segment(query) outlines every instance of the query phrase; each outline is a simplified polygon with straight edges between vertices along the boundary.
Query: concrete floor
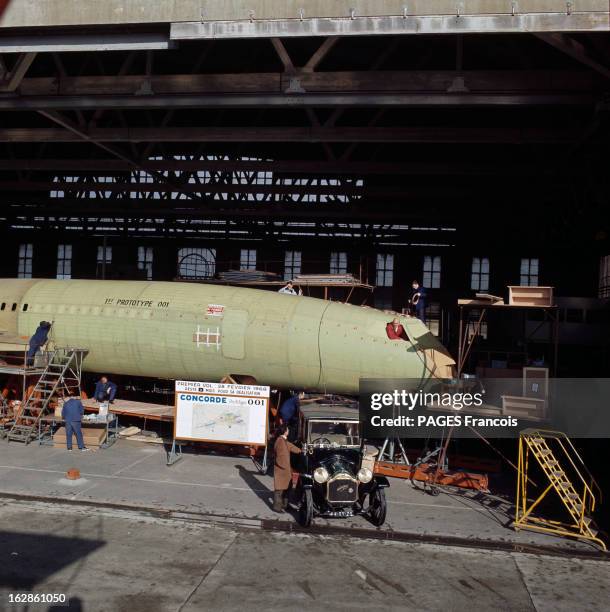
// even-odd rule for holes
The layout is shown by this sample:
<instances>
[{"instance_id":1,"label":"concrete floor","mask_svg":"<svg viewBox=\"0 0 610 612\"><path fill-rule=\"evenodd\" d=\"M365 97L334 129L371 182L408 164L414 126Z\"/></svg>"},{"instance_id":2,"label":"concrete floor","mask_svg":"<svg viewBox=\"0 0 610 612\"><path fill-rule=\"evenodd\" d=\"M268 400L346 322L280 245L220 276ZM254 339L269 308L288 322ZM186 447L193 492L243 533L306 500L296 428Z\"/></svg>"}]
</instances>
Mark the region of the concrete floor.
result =
<instances>
[{"instance_id":1,"label":"concrete floor","mask_svg":"<svg viewBox=\"0 0 610 612\"><path fill-rule=\"evenodd\" d=\"M147 517L140 512L55 503L4 500L0 502L0 609L21 612L33 610L78 610L82 612L181 612L207 610L285 610L296 609L339 611L359 609L373 610L479 610L595 611L608 609L610 598L610 563L604 562L422 544L270 532L259 529L235 529L181 520ZM66 593L70 606L9 605L9 593Z\"/></svg>"},{"instance_id":2,"label":"concrete floor","mask_svg":"<svg viewBox=\"0 0 610 612\"><path fill-rule=\"evenodd\" d=\"M272 478L260 474L249 458L194 454L186 454L181 461L170 467L165 465L166 456L164 446L121 440L111 448L85 454L47 446L0 442L0 494L13 494L107 503L259 520L270 519L294 520L290 515L276 515L271 509ZM393 479L388 494L388 519L382 530L420 535L451 536L470 539L561 547L590 551L595 549L590 545L526 531L516 532L508 526L514 516L511 502L494 496L463 490L444 491L437 497L432 497L407 481ZM350 519L314 520L319 524L373 528L364 517ZM70 467L78 467L83 477L78 481L69 481L63 477Z\"/></svg>"}]
</instances>

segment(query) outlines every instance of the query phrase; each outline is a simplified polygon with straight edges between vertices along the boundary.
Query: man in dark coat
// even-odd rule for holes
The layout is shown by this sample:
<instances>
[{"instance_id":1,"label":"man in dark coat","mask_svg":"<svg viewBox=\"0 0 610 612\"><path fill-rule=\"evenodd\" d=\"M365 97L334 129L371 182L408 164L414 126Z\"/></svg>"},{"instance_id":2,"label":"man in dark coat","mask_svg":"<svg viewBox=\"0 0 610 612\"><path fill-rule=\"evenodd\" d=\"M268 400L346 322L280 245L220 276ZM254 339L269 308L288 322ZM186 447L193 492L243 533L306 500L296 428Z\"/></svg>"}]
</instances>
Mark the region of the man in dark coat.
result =
<instances>
[{"instance_id":1,"label":"man in dark coat","mask_svg":"<svg viewBox=\"0 0 610 612\"><path fill-rule=\"evenodd\" d=\"M292 479L292 474L290 458L290 453L300 454L302 450L287 440L289 431L288 425L284 424L280 428L274 446L274 495L273 510L279 513L283 512L287 507L288 503L288 492Z\"/></svg>"},{"instance_id":2,"label":"man in dark coat","mask_svg":"<svg viewBox=\"0 0 610 612\"><path fill-rule=\"evenodd\" d=\"M29 340L29 346L27 354L27 365L32 366L34 363L35 357L40 348L46 344L52 323L45 321L41 321L35 332Z\"/></svg>"},{"instance_id":3,"label":"man in dark coat","mask_svg":"<svg viewBox=\"0 0 610 612\"><path fill-rule=\"evenodd\" d=\"M70 397L64 403L62 409L62 417L65 423L66 437L66 442L68 451L72 451L72 435L76 434L78 449L84 452L90 450L84 444L83 436L81 426L81 422L84 411L83 403L78 399L72 396L72 392L69 391Z\"/></svg>"},{"instance_id":4,"label":"man in dark coat","mask_svg":"<svg viewBox=\"0 0 610 612\"><path fill-rule=\"evenodd\" d=\"M102 376L95 386L94 397L98 402L103 402L108 401L113 404L116 395L117 389L117 385L109 380L106 376Z\"/></svg>"}]
</instances>

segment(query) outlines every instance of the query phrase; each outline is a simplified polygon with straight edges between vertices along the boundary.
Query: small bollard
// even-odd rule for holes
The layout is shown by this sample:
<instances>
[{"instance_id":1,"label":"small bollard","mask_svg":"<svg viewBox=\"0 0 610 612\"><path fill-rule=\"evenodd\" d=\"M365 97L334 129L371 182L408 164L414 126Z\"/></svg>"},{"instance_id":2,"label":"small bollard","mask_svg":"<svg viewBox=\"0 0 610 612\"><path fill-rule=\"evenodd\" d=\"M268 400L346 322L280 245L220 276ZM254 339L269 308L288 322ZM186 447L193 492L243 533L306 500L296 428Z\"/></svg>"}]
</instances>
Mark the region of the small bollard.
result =
<instances>
[{"instance_id":1,"label":"small bollard","mask_svg":"<svg viewBox=\"0 0 610 612\"><path fill-rule=\"evenodd\" d=\"M80 472L78 469L72 468L66 472L66 475L67 479L72 480L76 480L80 479Z\"/></svg>"}]
</instances>

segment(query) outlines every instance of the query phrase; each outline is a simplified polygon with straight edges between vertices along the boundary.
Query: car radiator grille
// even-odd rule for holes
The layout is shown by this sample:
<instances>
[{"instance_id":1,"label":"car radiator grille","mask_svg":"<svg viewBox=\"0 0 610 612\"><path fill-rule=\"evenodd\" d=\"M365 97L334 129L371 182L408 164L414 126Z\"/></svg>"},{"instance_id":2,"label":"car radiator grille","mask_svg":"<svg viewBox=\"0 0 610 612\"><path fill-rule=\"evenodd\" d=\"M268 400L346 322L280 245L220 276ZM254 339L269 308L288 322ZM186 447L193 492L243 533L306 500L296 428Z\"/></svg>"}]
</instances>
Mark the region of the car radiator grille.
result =
<instances>
[{"instance_id":1,"label":"car radiator grille","mask_svg":"<svg viewBox=\"0 0 610 612\"><path fill-rule=\"evenodd\" d=\"M352 503L356 501L358 496L358 482L353 478L346 474L340 474L328 480L327 498L328 502L335 503L343 502L346 503Z\"/></svg>"}]
</instances>

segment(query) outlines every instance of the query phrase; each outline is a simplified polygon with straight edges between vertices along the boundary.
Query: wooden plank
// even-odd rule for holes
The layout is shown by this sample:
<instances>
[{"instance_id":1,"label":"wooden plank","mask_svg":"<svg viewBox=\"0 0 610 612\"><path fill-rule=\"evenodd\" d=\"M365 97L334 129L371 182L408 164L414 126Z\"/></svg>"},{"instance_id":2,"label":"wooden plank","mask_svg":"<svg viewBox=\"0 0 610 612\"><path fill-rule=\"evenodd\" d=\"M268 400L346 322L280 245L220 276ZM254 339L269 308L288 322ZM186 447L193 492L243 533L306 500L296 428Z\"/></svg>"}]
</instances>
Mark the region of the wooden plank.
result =
<instances>
[{"instance_id":1,"label":"wooden plank","mask_svg":"<svg viewBox=\"0 0 610 612\"><path fill-rule=\"evenodd\" d=\"M546 401L542 399L516 396L502 396L502 414L527 418L534 418L537 420L543 420L546 416Z\"/></svg>"},{"instance_id":2,"label":"wooden plank","mask_svg":"<svg viewBox=\"0 0 610 612\"><path fill-rule=\"evenodd\" d=\"M378 461L375 465L375 474L404 479L414 480L434 484L486 491L488 490L488 475L462 471L440 470L436 482L437 471L436 466L428 464L420 464L419 466L399 464L395 464L390 462Z\"/></svg>"},{"instance_id":3,"label":"wooden plank","mask_svg":"<svg viewBox=\"0 0 610 612\"><path fill-rule=\"evenodd\" d=\"M145 403L122 399L116 399L114 403L110 405L109 411L119 415L143 418L150 420L166 421L169 422L174 420L174 407L171 406ZM86 399L82 401L86 410L97 412L99 411L99 404L93 399Z\"/></svg>"}]
</instances>

